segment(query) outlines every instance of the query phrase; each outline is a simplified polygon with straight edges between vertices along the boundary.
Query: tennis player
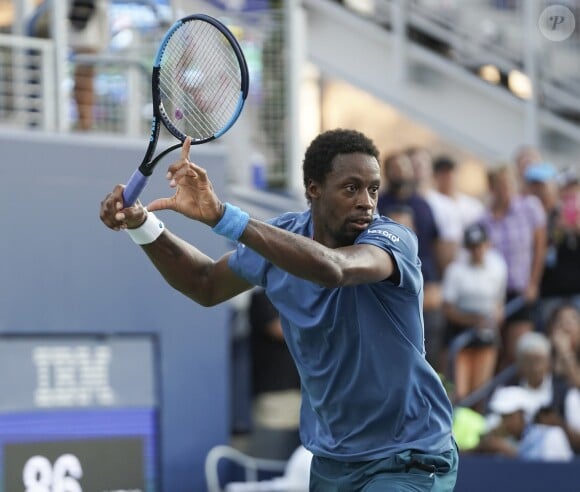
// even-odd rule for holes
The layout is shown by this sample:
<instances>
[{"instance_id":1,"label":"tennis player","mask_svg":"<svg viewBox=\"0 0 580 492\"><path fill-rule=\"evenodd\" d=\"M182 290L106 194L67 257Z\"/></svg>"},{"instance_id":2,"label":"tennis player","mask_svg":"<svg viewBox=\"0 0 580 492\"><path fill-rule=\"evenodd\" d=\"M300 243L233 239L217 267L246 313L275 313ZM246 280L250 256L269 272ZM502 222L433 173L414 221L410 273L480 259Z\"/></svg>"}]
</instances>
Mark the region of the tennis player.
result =
<instances>
[{"instance_id":1,"label":"tennis player","mask_svg":"<svg viewBox=\"0 0 580 492\"><path fill-rule=\"evenodd\" d=\"M167 177L175 195L153 201L146 209L138 203L123 210L122 185L117 185L101 204L100 218L110 229L127 231L171 286L201 305L210 306L224 301L256 285L263 286L282 319L284 334L300 374L302 386L301 441L313 454L310 479L310 491L374 492L379 491L452 491L457 477L458 457L452 434L452 409L440 379L425 359L422 313L423 289L416 235L407 228L375 213L380 184L379 153L372 141L357 131L338 129L319 134L308 147L303 163L303 177L309 208L302 212L288 212L266 223L253 218L232 204L221 202L214 192L206 171L189 160L190 140L185 141L180 160L169 167ZM214 232L237 242L237 248L216 261L171 233L152 212L167 208L210 226Z\"/></svg>"}]
</instances>

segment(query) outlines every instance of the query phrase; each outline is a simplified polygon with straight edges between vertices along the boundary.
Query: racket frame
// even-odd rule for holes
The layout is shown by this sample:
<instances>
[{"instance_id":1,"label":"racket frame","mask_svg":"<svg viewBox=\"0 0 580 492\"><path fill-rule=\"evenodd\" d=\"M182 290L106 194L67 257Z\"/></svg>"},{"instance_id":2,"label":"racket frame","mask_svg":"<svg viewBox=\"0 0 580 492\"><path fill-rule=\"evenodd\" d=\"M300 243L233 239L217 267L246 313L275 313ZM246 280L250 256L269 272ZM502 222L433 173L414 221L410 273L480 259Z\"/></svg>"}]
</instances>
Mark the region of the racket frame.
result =
<instances>
[{"instance_id":1,"label":"racket frame","mask_svg":"<svg viewBox=\"0 0 580 492\"><path fill-rule=\"evenodd\" d=\"M203 21L212 25L220 31L228 41L235 54L239 64L241 77L240 96L238 103L229 121L216 133L204 139L192 140L191 145L199 145L219 138L231 128L241 113L249 90L249 74L246 60L242 50L236 38L224 24L209 15L201 14L192 14L176 21L165 34L156 55L153 66L151 83L153 110L153 115L148 147L141 163L130 178L123 192L124 207L133 205L145 187L157 163L167 154L181 147L187 137L172 123L165 110L161 99L160 78L160 68L163 55L171 37L187 22L198 21ZM166 149L153 158L160 132L161 122L173 136L177 138L180 142Z\"/></svg>"}]
</instances>

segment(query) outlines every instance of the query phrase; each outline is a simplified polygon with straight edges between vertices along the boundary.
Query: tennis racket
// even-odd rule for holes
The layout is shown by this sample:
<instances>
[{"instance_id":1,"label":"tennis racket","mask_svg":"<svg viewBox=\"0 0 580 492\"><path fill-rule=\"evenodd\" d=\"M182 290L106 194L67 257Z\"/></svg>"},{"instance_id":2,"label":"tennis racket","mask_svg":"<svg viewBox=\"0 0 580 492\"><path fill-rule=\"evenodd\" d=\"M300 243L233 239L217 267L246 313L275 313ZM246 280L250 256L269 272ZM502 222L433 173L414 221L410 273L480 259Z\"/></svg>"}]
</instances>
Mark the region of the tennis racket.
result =
<instances>
[{"instance_id":1,"label":"tennis racket","mask_svg":"<svg viewBox=\"0 0 580 492\"><path fill-rule=\"evenodd\" d=\"M152 74L152 89L153 115L149 144L142 162L129 179L123 193L124 207L133 205L145 187L157 163L170 152L182 146L187 136L191 137L193 145L205 143L220 137L234 124L241 112L248 93L249 80L246 60L236 39L226 26L214 18L203 14L195 14L183 18L174 23L164 36L155 58ZM181 142L168 148L153 158L158 141L161 123Z\"/></svg>"}]
</instances>

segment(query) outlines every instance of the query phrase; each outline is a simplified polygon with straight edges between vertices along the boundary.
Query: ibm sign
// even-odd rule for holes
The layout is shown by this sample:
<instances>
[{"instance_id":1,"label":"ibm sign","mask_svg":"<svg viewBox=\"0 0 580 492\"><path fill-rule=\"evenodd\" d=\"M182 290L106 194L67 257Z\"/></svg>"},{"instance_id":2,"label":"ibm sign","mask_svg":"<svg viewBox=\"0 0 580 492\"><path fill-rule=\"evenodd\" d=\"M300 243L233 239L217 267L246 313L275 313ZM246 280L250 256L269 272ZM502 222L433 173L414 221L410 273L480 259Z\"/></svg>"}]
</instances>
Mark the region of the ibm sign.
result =
<instances>
[{"instance_id":1,"label":"ibm sign","mask_svg":"<svg viewBox=\"0 0 580 492\"><path fill-rule=\"evenodd\" d=\"M114 392L110 385L109 373L112 357L112 347L105 345L100 345L92 347L87 345L69 346L38 346L33 349L32 357L36 367L37 379L37 386L34 393L35 405L39 407L86 406L92 405L103 406L110 406L115 404Z\"/></svg>"},{"instance_id":2,"label":"ibm sign","mask_svg":"<svg viewBox=\"0 0 580 492\"><path fill-rule=\"evenodd\" d=\"M0 337L0 492L153 492L158 490L157 470L158 466L158 407L156 381L155 339L140 335L103 337L102 336L12 336Z\"/></svg>"}]
</instances>

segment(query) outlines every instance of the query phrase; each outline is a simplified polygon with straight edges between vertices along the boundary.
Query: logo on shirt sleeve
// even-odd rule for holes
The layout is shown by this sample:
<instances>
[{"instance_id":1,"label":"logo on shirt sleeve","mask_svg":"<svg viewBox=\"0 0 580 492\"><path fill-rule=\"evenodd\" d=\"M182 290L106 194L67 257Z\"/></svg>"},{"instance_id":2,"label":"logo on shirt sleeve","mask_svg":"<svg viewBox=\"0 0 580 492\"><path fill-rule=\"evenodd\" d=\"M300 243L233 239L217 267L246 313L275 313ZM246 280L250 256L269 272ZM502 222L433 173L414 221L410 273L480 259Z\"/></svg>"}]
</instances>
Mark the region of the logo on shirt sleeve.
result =
<instances>
[{"instance_id":1,"label":"logo on shirt sleeve","mask_svg":"<svg viewBox=\"0 0 580 492\"><path fill-rule=\"evenodd\" d=\"M399 242L400 238L396 235L392 233L389 231L382 229L368 229L368 234L379 234L387 238L391 241L395 243Z\"/></svg>"}]
</instances>

